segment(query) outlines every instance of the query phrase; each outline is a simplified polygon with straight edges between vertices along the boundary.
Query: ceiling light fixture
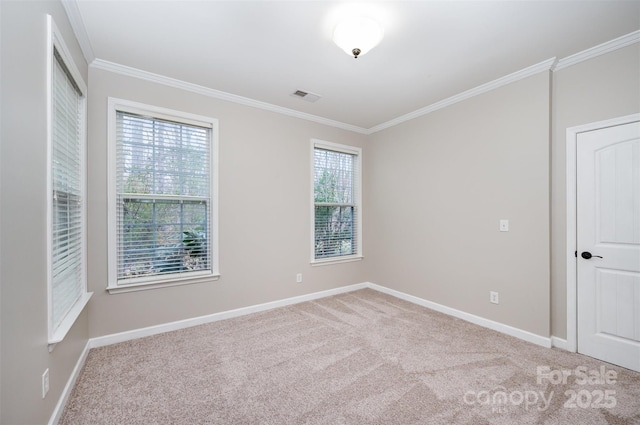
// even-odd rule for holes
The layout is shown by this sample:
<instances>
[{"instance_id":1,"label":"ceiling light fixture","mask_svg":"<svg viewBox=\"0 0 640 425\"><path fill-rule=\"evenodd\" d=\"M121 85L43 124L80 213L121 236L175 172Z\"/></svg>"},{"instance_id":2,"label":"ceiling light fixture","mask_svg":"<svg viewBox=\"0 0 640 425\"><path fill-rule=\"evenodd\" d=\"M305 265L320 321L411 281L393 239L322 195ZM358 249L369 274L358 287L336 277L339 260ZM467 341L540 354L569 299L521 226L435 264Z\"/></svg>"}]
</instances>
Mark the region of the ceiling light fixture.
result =
<instances>
[{"instance_id":1,"label":"ceiling light fixture","mask_svg":"<svg viewBox=\"0 0 640 425\"><path fill-rule=\"evenodd\" d=\"M344 51L355 58L365 54L379 44L384 34L382 27L374 20L364 17L351 17L339 23L335 28L333 34L333 41Z\"/></svg>"}]
</instances>

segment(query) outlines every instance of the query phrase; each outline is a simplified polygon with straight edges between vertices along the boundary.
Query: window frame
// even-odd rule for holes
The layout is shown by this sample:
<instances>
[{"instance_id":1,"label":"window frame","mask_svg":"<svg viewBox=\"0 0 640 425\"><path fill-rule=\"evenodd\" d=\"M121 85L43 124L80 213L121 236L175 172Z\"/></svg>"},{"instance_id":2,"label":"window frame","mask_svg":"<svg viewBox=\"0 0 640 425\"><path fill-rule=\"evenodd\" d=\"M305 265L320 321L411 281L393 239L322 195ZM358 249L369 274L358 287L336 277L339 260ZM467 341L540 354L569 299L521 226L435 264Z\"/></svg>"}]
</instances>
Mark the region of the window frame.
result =
<instances>
[{"instance_id":1,"label":"window frame","mask_svg":"<svg viewBox=\"0 0 640 425\"><path fill-rule=\"evenodd\" d=\"M358 147L316 139L311 139L310 148L310 220L310 228L311 236L310 246L311 266L319 266L348 262L359 261L363 259L362 234L362 149ZM315 152L316 148L345 154L354 155L354 201L353 201L355 212L354 216L356 236L356 253L322 258L316 258L315 251L315 209L316 205L315 198Z\"/></svg>"},{"instance_id":2,"label":"window frame","mask_svg":"<svg viewBox=\"0 0 640 425\"><path fill-rule=\"evenodd\" d=\"M108 102L108 282L107 289L110 294L121 293L213 281L220 278L219 263L218 190L218 120L213 118L127 100L109 97ZM170 274L153 275L137 279L131 283L119 283L118 274L118 263L117 222L118 218L117 183L118 174L117 169L117 112L131 113L156 119L172 121L183 124L210 128L210 178L208 242L211 270L195 271L184 274Z\"/></svg>"},{"instance_id":3,"label":"window frame","mask_svg":"<svg viewBox=\"0 0 640 425\"><path fill-rule=\"evenodd\" d=\"M47 235L47 302L48 342L49 351L52 351L56 344L63 340L82 312L93 294L87 291L87 236L86 213L87 209L86 190L87 169L86 165L87 133L87 86L71 55L67 46L51 15L47 15L47 178L46 205L47 213L46 217ZM67 75L79 91L81 102L79 110L80 129L79 138L79 153L80 213L80 287L80 294L71 306L64 312L62 321L56 326L54 322L54 307L53 270L54 266L53 257L53 227L54 201L53 196L54 184L53 175L54 141L53 126L55 101L54 94L54 69L58 60L55 54L56 52L67 71Z\"/></svg>"}]
</instances>

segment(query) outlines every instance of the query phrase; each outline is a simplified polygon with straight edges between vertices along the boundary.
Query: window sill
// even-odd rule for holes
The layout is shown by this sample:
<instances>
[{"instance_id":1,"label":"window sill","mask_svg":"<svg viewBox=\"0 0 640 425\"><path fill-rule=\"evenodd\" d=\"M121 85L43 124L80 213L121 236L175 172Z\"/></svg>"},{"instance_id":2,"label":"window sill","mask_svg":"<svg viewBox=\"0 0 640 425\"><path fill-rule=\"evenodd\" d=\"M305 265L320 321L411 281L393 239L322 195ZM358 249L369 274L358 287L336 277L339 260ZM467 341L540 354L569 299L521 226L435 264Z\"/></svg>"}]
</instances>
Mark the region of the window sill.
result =
<instances>
[{"instance_id":1,"label":"window sill","mask_svg":"<svg viewBox=\"0 0 640 425\"><path fill-rule=\"evenodd\" d=\"M90 292L89 293L85 293L78 299L65 318L48 340L48 348L49 352L52 352L56 345L63 340L82 312L93 294L94 293Z\"/></svg>"},{"instance_id":2,"label":"window sill","mask_svg":"<svg viewBox=\"0 0 640 425\"><path fill-rule=\"evenodd\" d=\"M315 267L316 266L321 266L333 264L345 263L350 262L361 261L364 257L361 255L352 255L354 256L334 257L326 259L315 259L311 261L311 266Z\"/></svg>"},{"instance_id":3,"label":"window sill","mask_svg":"<svg viewBox=\"0 0 640 425\"><path fill-rule=\"evenodd\" d=\"M130 284L112 285L107 287L108 294L114 294L131 292L155 289L167 287L201 283L219 280L220 276L219 274L207 274L207 275L195 277L188 277L175 279L170 279L159 281L135 283Z\"/></svg>"}]
</instances>

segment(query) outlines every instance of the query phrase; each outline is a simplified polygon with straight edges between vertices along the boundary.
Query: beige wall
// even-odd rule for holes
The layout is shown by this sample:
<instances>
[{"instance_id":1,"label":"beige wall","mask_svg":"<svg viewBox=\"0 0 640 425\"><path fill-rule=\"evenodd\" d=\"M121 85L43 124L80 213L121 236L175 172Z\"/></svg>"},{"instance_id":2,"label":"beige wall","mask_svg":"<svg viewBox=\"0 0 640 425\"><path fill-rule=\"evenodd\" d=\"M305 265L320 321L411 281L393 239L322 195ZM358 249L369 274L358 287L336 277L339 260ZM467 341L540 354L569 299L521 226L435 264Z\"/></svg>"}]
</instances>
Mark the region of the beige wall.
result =
<instances>
[{"instance_id":1,"label":"beige wall","mask_svg":"<svg viewBox=\"0 0 640 425\"><path fill-rule=\"evenodd\" d=\"M90 68L89 101L89 231L91 242L89 249L89 283L94 295L89 305L90 336L94 337L296 296L365 281L365 261L316 267L310 267L311 222L310 217L310 139L315 138L363 147L363 158L369 153L362 135L262 110L223 101L173 88L97 69ZM211 282L113 295L107 293L107 131L107 97L114 97L212 117L219 120L219 166L220 280ZM295 282L296 273L303 273L304 283Z\"/></svg>"},{"instance_id":2,"label":"beige wall","mask_svg":"<svg viewBox=\"0 0 640 425\"><path fill-rule=\"evenodd\" d=\"M2 339L1 356L1 409L0 424L41 424L47 422L88 339L88 314L83 313L62 344L58 344L52 353L48 352L47 338L46 221L46 106L46 65L47 39L46 14L52 15L70 50L76 64L86 80L87 68L62 7L59 2L22 2L2 1L1 25L1 109L2 113L0 157L2 214L0 223L2 260L0 274L2 283L1 316ZM48 368L50 372L50 391L44 401L41 396L41 374Z\"/></svg>"},{"instance_id":3,"label":"beige wall","mask_svg":"<svg viewBox=\"0 0 640 425\"><path fill-rule=\"evenodd\" d=\"M566 338L567 323L566 310L567 301L566 296L566 160L566 129L572 127L640 112L640 43L632 45L554 72L553 89L552 152L552 237L551 241L552 267L552 290L551 294L552 310L552 335L562 338Z\"/></svg>"},{"instance_id":4,"label":"beige wall","mask_svg":"<svg viewBox=\"0 0 640 425\"><path fill-rule=\"evenodd\" d=\"M373 282L441 304L544 336L549 334L549 75L545 72L511 84L370 136L368 155L365 159L367 252L370 278ZM499 232L497 226L502 218L510 219L510 232ZM489 304L489 291L499 291L500 305Z\"/></svg>"}]
</instances>

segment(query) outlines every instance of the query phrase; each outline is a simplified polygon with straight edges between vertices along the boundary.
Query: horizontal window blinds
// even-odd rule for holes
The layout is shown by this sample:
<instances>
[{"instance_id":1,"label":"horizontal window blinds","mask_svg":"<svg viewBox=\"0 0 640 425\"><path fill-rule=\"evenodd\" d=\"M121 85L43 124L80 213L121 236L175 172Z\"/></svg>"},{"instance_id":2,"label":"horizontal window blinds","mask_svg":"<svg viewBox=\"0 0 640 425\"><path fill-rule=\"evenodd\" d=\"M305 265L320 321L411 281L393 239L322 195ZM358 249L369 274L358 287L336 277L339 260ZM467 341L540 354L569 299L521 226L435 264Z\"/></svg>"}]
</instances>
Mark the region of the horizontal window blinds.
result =
<instances>
[{"instance_id":1,"label":"horizontal window blinds","mask_svg":"<svg viewBox=\"0 0 640 425\"><path fill-rule=\"evenodd\" d=\"M358 211L357 198L358 183L356 178L358 174L357 165L358 167L357 155L349 153L315 147L314 152L314 207L315 211L314 240L314 250L316 259L358 254Z\"/></svg>"},{"instance_id":2,"label":"horizontal window blinds","mask_svg":"<svg viewBox=\"0 0 640 425\"><path fill-rule=\"evenodd\" d=\"M82 111L82 96L66 68L58 52L54 48L53 81L52 136L51 158L52 204L52 257L51 261L52 273L52 322L54 330L58 327L75 303L83 295L84 285L83 246L83 193L84 187L83 178Z\"/></svg>"},{"instance_id":3,"label":"horizontal window blinds","mask_svg":"<svg viewBox=\"0 0 640 425\"><path fill-rule=\"evenodd\" d=\"M117 277L119 285L133 283L146 279L156 279L165 275L182 275L193 272L211 270L211 255L209 245L211 193L211 129L122 111L116 111L117 190Z\"/></svg>"}]
</instances>

